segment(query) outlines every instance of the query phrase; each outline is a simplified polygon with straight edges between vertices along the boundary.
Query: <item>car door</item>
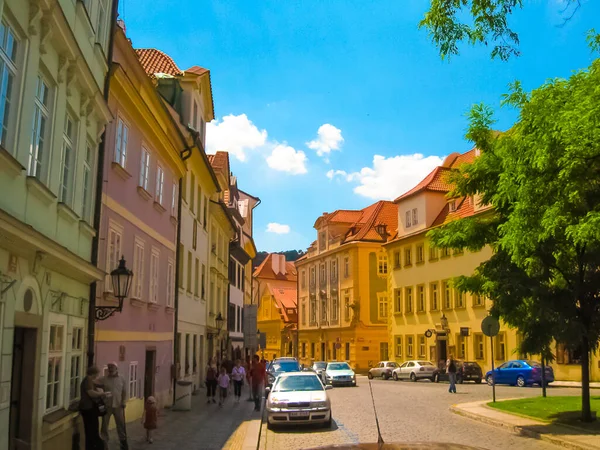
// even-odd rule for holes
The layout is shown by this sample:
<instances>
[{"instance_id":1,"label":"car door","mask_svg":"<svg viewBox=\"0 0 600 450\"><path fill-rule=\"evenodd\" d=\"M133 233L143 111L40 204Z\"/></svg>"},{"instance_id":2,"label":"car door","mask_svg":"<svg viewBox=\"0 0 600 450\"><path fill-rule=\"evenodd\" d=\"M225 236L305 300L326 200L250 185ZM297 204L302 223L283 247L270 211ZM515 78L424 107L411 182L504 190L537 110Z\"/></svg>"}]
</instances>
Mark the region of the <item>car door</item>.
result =
<instances>
[{"instance_id":1,"label":"car door","mask_svg":"<svg viewBox=\"0 0 600 450\"><path fill-rule=\"evenodd\" d=\"M512 363L508 362L502 364L495 369L494 373L495 383L498 384L504 384L508 382L509 372L511 364Z\"/></svg>"},{"instance_id":2,"label":"car door","mask_svg":"<svg viewBox=\"0 0 600 450\"><path fill-rule=\"evenodd\" d=\"M516 384L516 380L519 375L524 375L526 379L527 378L524 374L524 367L522 363L518 361L511 362L511 366L507 374L507 382L511 384Z\"/></svg>"},{"instance_id":3,"label":"car door","mask_svg":"<svg viewBox=\"0 0 600 450\"><path fill-rule=\"evenodd\" d=\"M409 364L406 362L405 362L401 364L396 372L399 379L402 379L404 375L403 376L403 372L404 368Z\"/></svg>"},{"instance_id":4,"label":"car door","mask_svg":"<svg viewBox=\"0 0 600 450\"><path fill-rule=\"evenodd\" d=\"M410 373L414 370L414 366L415 366L414 362L408 362L406 366L403 370L403 378L404 378L408 379L410 377Z\"/></svg>"},{"instance_id":5,"label":"car door","mask_svg":"<svg viewBox=\"0 0 600 450\"><path fill-rule=\"evenodd\" d=\"M379 377L380 377L383 375L385 364L384 362L380 362L378 365L376 376Z\"/></svg>"}]
</instances>

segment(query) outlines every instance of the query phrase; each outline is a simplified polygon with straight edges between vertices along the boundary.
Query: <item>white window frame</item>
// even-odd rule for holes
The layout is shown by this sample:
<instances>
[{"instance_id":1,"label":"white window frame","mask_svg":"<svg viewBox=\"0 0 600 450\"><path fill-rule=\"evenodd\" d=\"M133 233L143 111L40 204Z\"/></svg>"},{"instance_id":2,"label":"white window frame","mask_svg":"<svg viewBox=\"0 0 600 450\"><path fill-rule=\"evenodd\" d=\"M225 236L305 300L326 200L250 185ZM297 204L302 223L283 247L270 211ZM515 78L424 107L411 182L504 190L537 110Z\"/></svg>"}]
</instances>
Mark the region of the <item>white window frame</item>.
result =
<instances>
[{"instance_id":1,"label":"white window frame","mask_svg":"<svg viewBox=\"0 0 600 450\"><path fill-rule=\"evenodd\" d=\"M332 296L332 304L331 319L333 322L337 322L339 318L339 298L337 294L336 294Z\"/></svg>"},{"instance_id":2,"label":"white window frame","mask_svg":"<svg viewBox=\"0 0 600 450\"><path fill-rule=\"evenodd\" d=\"M388 310L389 306L387 293L379 293L377 294L378 304L378 319L381 320L386 320L388 316Z\"/></svg>"},{"instance_id":3,"label":"white window frame","mask_svg":"<svg viewBox=\"0 0 600 450\"><path fill-rule=\"evenodd\" d=\"M52 101L52 89L44 76L38 74L37 79L36 92L34 98L33 124L29 151L28 176L32 176L37 178L41 181L47 177L47 166L50 159L51 146L51 131L52 127L50 109ZM39 97L42 95L41 89L48 95L45 99Z\"/></svg>"},{"instance_id":4,"label":"white window frame","mask_svg":"<svg viewBox=\"0 0 600 450\"><path fill-rule=\"evenodd\" d=\"M59 194L59 201L71 207L73 202L73 190L75 174L75 155L77 147L77 140L78 122L74 120L71 115L67 112L65 116L65 121L63 133L63 142L61 158L60 183Z\"/></svg>"},{"instance_id":5,"label":"white window frame","mask_svg":"<svg viewBox=\"0 0 600 450\"><path fill-rule=\"evenodd\" d=\"M424 335L419 335L417 345L418 343L418 358L426 358L426 350L427 352L426 345L426 340Z\"/></svg>"},{"instance_id":6,"label":"white window frame","mask_svg":"<svg viewBox=\"0 0 600 450\"><path fill-rule=\"evenodd\" d=\"M167 265L167 281L166 285L167 289L166 298L166 306L172 309L174 302L174 292L175 288L174 281L174 263L173 259L169 258Z\"/></svg>"},{"instance_id":7,"label":"white window frame","mask_svg":"<svg viewBox=\"0 0 600 450\"><path fill-rule=\"evenodd\" d=\"M93 201L92 193L94 185L95 150L93 144L89 140L86 144L86 153L83 162L83 185L81 217L89 223L91 223L91 216Z\"/></svg>"},{"instance_id":8,"label":"white window frame","mask_svg":"<svg viewBox=\"0 0 600 450\"><path fill-rule=\"evenodd\" d=\"M160 252L156 247L152 247L151 253L150 266L150 287L149 302L154 304L158 304L159 292L159 279L160 257Z\"/></svg>"},{"instance_id":9,"label":"white window frame","mask_svg":"<svg viewBox=\"0 0 600 450\"><path fill-rule=\"evenodd\" d=\"M71 326L70 368L69 385L70 388L68 401L71 402L80 398L80 385L83 379L83 354L84 356L85 329L82 323Z\"/></svg>"},{"instance_id":10,"label":"white window frame","mask_svg":"<svg viewBox=\"0 0 600 450\"><path fill-rule=\"evenodd\" d=\"M387 275L388 271L388 262L387 255L384 253L380 253L378 256L378 275Z\"/></svg>"},{"instance_id":11,"label":"white window frame","mask_svg":"<svg viewBox=\"0 0 600 450\"><path fill-rule=\"evenodd\" d=\"M403 353L403 341L402 336L395 336L395 356L399 358L401 358Z\"/></svg>"},{"instance_id":12,"label":"white window frame","mask_svg":"<svg viewBox=\"0 0 600 450\"><path fill-rule=\"evenodd\" d=\"M115 145L114 162L125 168L127 160L127 151L129 126L122 117L118 117L117 122L117 126L115 140Z\"/></svg>"},{"instance_id":13,"label":"white window frame","mask_svg":"<svg viewBox=\"0 0 600 450\"><path fill-rule=\"evenodd\" d=\"M106 264L105 271L106 273L104 291L109 292L113 291L112 281L110 275L111 271L117 269L119 261L122 254L122 247L124 228L110 219L108 227L106 253Z\"/></svg>"},{"instance_id":14,"label":"white window frame","mask_svg":"<svg viewBox=\"0 0 600 450\"><path fill-rule=\"evenodd\" d=\"M52 314L50 318L48 327L47 358L44 395L44 408L46 413L57 410L63 406L64 381L67 331L67 323L66 316L61 316ZM56 348L56 342L52 349L51 347L52 334L56 335L56 331L53 333L53 327L61 327L61 348ZM56 386L56 393L53 389L49 399L49 385ZM58 362L58 375L56 372L56 365ZM51 360L53 370L50 371Z\"/></svg>"},{"instance_id":15,"label":"white window frame","mask_svg":"<svg viewBox=\"0 0 600 450\"><path fill-rule=\"evenodd\" d=\"M405 227L407 228L411 227L411 212L409 209L405 214Z\"/></svg>"},{"instance_id":16,"label":"white window frame","mask_svg":"<svg viewBox=\"0 0 600 450\"><path fill-rule=\"evenodd\" d=\"M172 186L172 190L171 209L171 216L173 217L177 217L178 201L177 193L178 187L176 182L174 182Z\"/></svg>"},{"instance_id":17,"label":"white window frame","mask_svg":"<svg viewBox=\"0 0 600 450\"><path fill-rule=\"evenodd\" d=\"M407 356L408 358L412 358L414 356L413 351L414 353L414 336L410 335L408 336L406 336L407 346Z\"/></svg>"},{"instance_id":18,"label":"white window frame","mask_svg":"<svg viewBox=\"0 0 600 450\"><path fill-rule=\"evenodd\" d=\"M140 398L140 381L138 377L138 361L131 361L129 365L128 378L128 399Z\"/></svg>"},{"instance_id":19,"label":"white window frame","mask_svg":"<svg viewBox=\"0 0 600 450\"><path fill-rule=\"evenodd\" d=\"M156 174L155 195L155 201L161 205L163 204L164 184L164 171L161 166L157 166Z\"/></svg>"},{"instance_id":20,"label":"white window frame","mask_svg":"<svg viewBox=\"0 0 600 450\"><path fill-rule=\"evenodd\" d=\"M0 118L0 145L7 149L12 146L14 135L16 131L12 126L14 122L14 118L17 114L18 106L15 101L19 91L18 79L18 63L20 42L13 28L3 19L0 23L2 33L0 33L0 102L2 102L2 107L3 114ZM10 36L11 38L11 56L7 53ZM11 91L9 95L4 89L10 84ZM5 83L5 77L11 81ZM13 103L16 108L12 111Z\"/></svg>"},{"instance_id":21,"label":"white window frame","mask_svg":"<svg viewBox=\"0 0 600 450\"><path fill-rule=\"evenodd\" d=\"M104 48L106 44L108 19L109 15L108 9L105 0L97 0L98 8L98 13L96 25L96 41Z\"/></svg>"},{"instance_id":22,"label":"white window frame","mask_svg":"<svg viewBox=\"0 0 600 450\"><path fill-rule=\"evenodd\" d=\"M143 295L144 269L144 250L145 244L143 240L137 237L136 237L134 241L134 246L133 281L131 294L131 297L137 299L141 299Z\"/></svg>"},{"instance_id":23,"label":"white window frame","mask_svg":"<svg viewBox=\"0 0 600 450\"><path fill-rule=\"evenodd\" d=\"M143 188L144 190L148 191L149 185L150 160L150 152L146 147L142 146L141 153L140 165L139 186Z\"/></svg>"}]
</instances>

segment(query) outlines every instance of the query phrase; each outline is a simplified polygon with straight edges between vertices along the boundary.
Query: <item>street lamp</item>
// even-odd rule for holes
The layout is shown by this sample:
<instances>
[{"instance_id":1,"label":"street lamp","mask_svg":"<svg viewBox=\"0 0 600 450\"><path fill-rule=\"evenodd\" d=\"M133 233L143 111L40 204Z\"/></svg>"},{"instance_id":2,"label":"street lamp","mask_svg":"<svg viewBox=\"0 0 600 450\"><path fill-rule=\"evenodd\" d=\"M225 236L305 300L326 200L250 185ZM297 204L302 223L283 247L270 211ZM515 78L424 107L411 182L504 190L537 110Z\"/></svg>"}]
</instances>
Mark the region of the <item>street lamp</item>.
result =
<instances>
[{"instance_id":1,"label":"street lamp","mask_svg":"<svg viewBox=\"0 0 600 450\"><path fill-rule=\"evenodd\" d=\"M448 330L448 320L444 313L443 313L440 320L440 323L443 330L446 331Z\"/></svg>"},{"instance_id":2,"label":"street lamp","mask_svg":"<svg viewBox=\"0 0 600 450\"><path fill-rule=\"evenodd\" d=\"M122 312L124 299L128 296L133 276L133 272L126 267L126 262L123 255L119 262L119 266L114 270L110 274L113 290L113 295L117 298L119 303L118 306L99 306L95 308L95 321L101 321L107 319L116 312Z\"/></svg>"}]
</instances>

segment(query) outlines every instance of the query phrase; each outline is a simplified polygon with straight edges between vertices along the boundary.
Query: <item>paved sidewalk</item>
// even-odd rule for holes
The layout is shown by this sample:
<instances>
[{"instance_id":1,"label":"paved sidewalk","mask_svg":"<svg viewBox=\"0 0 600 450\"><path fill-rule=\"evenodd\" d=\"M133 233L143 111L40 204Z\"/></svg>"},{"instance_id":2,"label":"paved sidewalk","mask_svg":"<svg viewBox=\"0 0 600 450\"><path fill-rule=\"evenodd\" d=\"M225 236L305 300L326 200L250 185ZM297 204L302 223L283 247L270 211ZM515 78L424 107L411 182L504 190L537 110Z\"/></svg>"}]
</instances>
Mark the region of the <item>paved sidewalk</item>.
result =
<instances>
[{"instance_id":1,"label":"paved sidewalk","mask_svg":"<svg viewBox=\"0 0 600 450\"><path fill-rule=\"evenodd\" d=\"M569 381L564 381L556 380L549 385L552 387L564 387L577 388L581 388L581 382ZM590 384L590 388L595 389L600 389L600 382L591 382Z\"/></svg>"},{"instance_id":2,"label":"paved sidewalk","mask_svg":"<svg viewBox=\"0 0 600 450\"><path fill-rule=\"evenodd\" d=\"M524 435L540 439L568 448L580 450L600 450L600 435L587 432L573 427L556 424L537 421L529 418L514 415L502 412L486 406L489 401L482 401L452 405L450 408L451 412L491 425L504 428L517 434Z\"/></svg>"},{"instance_id":3,"label":"paved sidewalk","mask_svg":"<svg viewBox=\"0 0 600 450\"><path fill-rule=\"evenodd\" d=\"M130 450L154 449L158 450L215 449L240 450L256 450L258 444L260 429L260 413L254 412L254 403L247 401L247 391L246 389L239 404L234 404L234 399L230 396L221 408L216 404L206 404L206 398L202 393L192 397L192 411L175 411L164 409L159 412L158 429L154 431L153 444L145 443L145 430L139 420L127 424L128 441ZM109 450L119 450L119 444L116 430L112 429L110 433L110 445Z\"/></svg>"}]
</instances>

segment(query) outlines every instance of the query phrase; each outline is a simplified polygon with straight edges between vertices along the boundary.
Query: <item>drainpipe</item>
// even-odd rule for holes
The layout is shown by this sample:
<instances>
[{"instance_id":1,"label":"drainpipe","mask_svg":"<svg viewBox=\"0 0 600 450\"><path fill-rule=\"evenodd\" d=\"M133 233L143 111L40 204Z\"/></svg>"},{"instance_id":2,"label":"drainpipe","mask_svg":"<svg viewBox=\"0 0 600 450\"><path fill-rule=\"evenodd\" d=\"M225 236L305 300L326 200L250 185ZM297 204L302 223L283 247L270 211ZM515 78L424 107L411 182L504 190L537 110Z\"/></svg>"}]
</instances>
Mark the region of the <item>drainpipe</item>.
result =
<instances>
[{"instance_id":1,"label":"drainpipe","mask_svg":"<svg viewBox=\"0 0 600 450\"><path fill-rule=\"evenodd\" d=\"M98 257L99 249L102 201L103 186L104 180L104 159L106 143L106 126L105 126L98 149L96 186L93 225L96 235L92 240L91 258L91 262L96 268L98 265ZM88 338L87 361L87 367L94 366L95 326L95 317L96 301L97 281L90 284L88 319ZM117 24L118 8L118 0L114 0L111 15L111 19L110 36L108 45L107 60L109 69L107 72L104 83L104 100L108 103L111 74L111 70L113 55L114 38Z\"/></svg>"},{"instance_id":2,"label":"drainpipe","mask_svg":"<svg viewBox=\"0 0 600 450\"><path fill-rule=\"evenodd\" d=\"M299 332L300 314L300 310L299 287L299 272L297 266L294 264L295 267L297 280L296 281L296 294L297 298L296 313L297 318L296 325L296 329L295 356L299 361Z\"/></svg>"}]
</instances>

